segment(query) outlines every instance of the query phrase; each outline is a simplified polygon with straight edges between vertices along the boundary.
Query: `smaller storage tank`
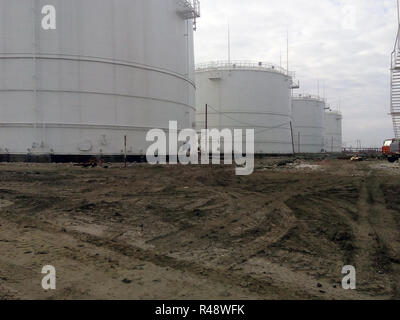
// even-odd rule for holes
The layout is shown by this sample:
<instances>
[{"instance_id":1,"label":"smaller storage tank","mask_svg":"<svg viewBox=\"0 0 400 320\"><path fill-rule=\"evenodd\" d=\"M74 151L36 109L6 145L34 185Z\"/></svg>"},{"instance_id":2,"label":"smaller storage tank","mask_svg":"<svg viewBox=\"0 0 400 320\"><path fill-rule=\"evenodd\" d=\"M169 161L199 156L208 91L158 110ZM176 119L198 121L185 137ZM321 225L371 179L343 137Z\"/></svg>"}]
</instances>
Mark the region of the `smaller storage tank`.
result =
<instances>
[{"instance_id":1,"label":"smaller storage tank","mask_svg":"<svg viewBox=\"0 0 400 320\"><path fill-rule=\"evenodd\" d=\"M297 153L319 153L324 151L324 113L326 104L324 99L317 96L299 94L292 97L292 106L293 130L295 149Z\"/></svg>"},{"instance_id":2,"label":"smaller storage tank","mask_svg":"<svg viewBox=\"0 0 400 320\"><path fill-rule=\"evenodd\" d=\"M325 112L325 152L342 152L342 114L337 111L329 110Z\"/></svg>"},{"instance_id":3,"label":"smaller storage tank","mask_svg":"<svg viewBox=\"0 0 400 320\"><path fill-rule=\"evenodd\" d=\"M196 105L197 109L196 120L196 126L198 131L205 128L222 130L227 129L255 129L255 154L292 154L292 144L290 127L291 115L291 89L296 86L293 82L293 75L280 67L269 63L246 61L218 61L197 65L196 72Z\"/></svg>"}]
</instances>

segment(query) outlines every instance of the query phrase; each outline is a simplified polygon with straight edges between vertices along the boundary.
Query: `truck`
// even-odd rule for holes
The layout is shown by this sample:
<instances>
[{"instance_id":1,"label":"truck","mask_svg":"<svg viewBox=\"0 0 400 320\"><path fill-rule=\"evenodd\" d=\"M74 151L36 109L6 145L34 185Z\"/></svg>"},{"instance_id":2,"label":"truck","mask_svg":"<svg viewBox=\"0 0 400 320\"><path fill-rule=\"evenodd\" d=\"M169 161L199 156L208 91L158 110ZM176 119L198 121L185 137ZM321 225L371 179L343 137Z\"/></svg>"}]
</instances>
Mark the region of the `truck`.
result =
<instances>
[{"instance_id":1,"label":"truck","mask_svg":"<svg viewBox=\"0 0 400 320\"><path fill-rule=\"evenodd\" d=\"M386 157L389 162L393 163L400 159L400 139L392 138L394 139L389 139L385 141L382 150L383 155Z\"/></svg>"}]
</instances>

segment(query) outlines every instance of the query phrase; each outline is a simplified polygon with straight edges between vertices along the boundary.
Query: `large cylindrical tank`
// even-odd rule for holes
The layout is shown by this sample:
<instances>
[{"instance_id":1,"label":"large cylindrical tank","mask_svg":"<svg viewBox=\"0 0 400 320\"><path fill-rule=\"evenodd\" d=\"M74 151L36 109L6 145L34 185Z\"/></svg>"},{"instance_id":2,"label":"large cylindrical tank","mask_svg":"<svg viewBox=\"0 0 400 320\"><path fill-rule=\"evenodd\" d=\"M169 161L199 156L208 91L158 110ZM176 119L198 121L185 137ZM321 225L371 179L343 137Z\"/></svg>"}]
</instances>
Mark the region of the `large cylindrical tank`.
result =
<instances>
[{"instance_id":1,"label":"large cylindrical tank","mask_svg":"<svg viewBox=\"0 0 400 320\"><path fill-rule=\"evenodd\" d=\"M196 104L197 108L196 117L197 130L205 129L206 124L205 105L208 105L207 128L226 129L255 129L255 154L289 154L293 152L290 127L291 115L291 94L292 78L287 71L273 65L265 63L241 62L214 62L196 65Z\"/></svg>"},{"instance_id":2,"label":"large cylindrical tank","mask_svg":"<svg viewBox=\"0 0 400 320\"><path fill-rule=\"evenodd\" d=\"M325 100L316 96L300 94L292 97L292 103L293 133L294 134L295 146L295 150L300 153L321 153L324 149L324 124Z\"/></svg>"},{"instance_id":3,"label":"large cylindrical tank","mask_svg":"<svg viewBox=\"0 0 400 320\"><path fill-rule=\"evenodd\" d=\"M127 136L127 154L145 154L148 144L145 140L147 130L154 128L168 128L168 120L177 120L179 128L193 127L195 122L195 100L193 37L193 13L190 5L194 1L158 0L1 0L0 8L0 154L107 155L120 155L124 148L124 137ZM48 28L49 6L55 7L56 29Z\"/></svg>"},{"instance_id":4,"label":"large cylindrical tank","mask_svg":"<svg viewBox=\"0 0 400 320\"><path fill-rule=\"evenodd\" d=\"M342 114L337 111L326 111L325 114L325 152L342 152Z\"/></svg>"}]
</instances>

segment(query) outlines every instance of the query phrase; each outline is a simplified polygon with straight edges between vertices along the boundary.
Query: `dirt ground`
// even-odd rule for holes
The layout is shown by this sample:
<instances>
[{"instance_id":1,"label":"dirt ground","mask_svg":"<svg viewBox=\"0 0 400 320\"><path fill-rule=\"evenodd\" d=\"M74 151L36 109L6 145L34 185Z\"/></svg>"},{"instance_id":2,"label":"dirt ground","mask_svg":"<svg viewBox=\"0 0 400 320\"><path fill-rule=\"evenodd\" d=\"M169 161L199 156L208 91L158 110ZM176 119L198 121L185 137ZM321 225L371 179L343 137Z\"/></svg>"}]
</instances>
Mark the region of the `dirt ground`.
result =
<instances>
[{"instance_id":1,"label":"dirt ground","mask_svg":"<svg viewBox=\"0 0 400 320\"><path fill-rule=\"evenodd\" d=\"M116 163L106 168L83 168L68 164L0 164L0 299L400 299L400 164L390 164L383 161L369 161L354 163L346 160L290 161L275 158L257 160L255 173L247 177L237 177L232 166L154 166L132 163L126 170ZM45 292L41 286L42 277L41 270L44 265L53 265L57 272L57 290ZM341 287L343 265L354 265L357 271L357 290L347 291Z\"/></svg>"}]
</instances>

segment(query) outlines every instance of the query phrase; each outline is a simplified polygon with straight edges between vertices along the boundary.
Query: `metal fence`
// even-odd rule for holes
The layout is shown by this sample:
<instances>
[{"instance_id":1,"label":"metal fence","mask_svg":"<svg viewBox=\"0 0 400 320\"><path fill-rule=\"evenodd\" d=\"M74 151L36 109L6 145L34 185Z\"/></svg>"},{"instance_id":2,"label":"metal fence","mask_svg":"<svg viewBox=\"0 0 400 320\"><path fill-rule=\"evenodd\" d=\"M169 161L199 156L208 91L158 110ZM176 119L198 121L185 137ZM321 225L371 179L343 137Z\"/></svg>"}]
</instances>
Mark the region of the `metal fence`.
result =
<instances>
[{"instance_id":1,"label":"metal fence","mask_svg":"<svg viewBox=\"0 0 400 320\"><path fill-rule=\"evenodd\" d=\"M342 151L344 153L350 153L367 154L382 154L382 149L380 148L343 148Z\"/></svg>"}]
</instances>

